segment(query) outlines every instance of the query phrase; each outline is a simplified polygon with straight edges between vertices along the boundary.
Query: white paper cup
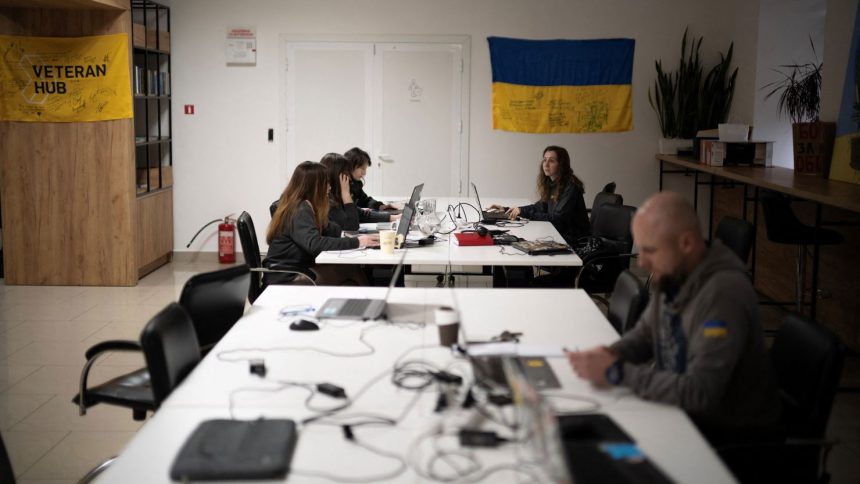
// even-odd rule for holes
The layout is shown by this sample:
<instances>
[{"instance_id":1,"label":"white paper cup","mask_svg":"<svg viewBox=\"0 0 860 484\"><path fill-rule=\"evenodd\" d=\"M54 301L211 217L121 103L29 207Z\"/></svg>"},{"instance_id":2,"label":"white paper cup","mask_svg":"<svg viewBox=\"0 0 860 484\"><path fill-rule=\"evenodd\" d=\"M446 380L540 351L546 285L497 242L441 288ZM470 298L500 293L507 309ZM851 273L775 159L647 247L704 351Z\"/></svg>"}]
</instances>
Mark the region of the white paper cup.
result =
<instances>
[{"instance_id":1,"label":"white paper cup","mask_svg":"<svg viewBox=\"0 0 860 484\"><path fill-rule=\"evenodd\" d=\"M383 230L379 232L380 249L382 253L387 254L393 254L394 252L396 240L396 232L392 230Z\"/></svg>"},{"instance_id":2,"label":"white paper cup","mask_svg":"<svg viewBox=\"0 0 860 484\"><path fill-rule=\"evenodd\" d=\"M447 347L454 345L458 342L459 330L459 312L448 306L443 306L436 309L434 315L436 324L439 330L440 345Z\"/></svg>"}]
</instances>

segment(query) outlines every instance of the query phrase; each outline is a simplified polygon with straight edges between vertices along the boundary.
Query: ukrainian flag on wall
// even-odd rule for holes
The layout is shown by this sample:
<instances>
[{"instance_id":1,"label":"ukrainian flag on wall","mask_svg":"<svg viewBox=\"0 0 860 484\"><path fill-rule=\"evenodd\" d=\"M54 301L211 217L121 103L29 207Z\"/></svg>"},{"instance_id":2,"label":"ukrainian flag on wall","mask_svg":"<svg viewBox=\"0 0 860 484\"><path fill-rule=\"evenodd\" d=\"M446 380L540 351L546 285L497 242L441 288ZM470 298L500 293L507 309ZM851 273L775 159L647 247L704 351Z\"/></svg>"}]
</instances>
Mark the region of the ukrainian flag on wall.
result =
<instances>
[{"instance_id":1,"label":"ukrainian flag on wall","mask_svg":"<svg viewBox=\"0 0 860 484\"><path fill-rule=\"evenodd\" d=\"M492 100L493 128L510 131L536 133L601 132L627 131L632 129L632 69L635 41L631 39L570 40L529 40L495 37L488 37L489 42L493 84Z\"/></svg>"}]
</instances>

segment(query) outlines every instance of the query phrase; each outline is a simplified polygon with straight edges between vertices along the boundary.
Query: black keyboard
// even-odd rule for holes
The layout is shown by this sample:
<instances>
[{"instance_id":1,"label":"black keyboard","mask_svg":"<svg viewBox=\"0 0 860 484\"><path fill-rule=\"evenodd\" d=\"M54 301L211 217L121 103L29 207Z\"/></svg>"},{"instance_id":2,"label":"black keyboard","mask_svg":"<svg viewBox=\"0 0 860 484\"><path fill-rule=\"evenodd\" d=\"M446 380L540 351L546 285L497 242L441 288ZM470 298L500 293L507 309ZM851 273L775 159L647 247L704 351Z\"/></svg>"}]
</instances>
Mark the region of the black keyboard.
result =
<instances>
[{"instance_id":1,"label":"black keyboard","mask_svg":"<svg viewBox=\"0 0 860 484\"><path fill-rule=\"evenodd\" d=\"M363 299L348 299L343 306L339 312L340 315L345 316L358 316L363 315L371 303L371 300Z\"/></svg>"}]
</instances>

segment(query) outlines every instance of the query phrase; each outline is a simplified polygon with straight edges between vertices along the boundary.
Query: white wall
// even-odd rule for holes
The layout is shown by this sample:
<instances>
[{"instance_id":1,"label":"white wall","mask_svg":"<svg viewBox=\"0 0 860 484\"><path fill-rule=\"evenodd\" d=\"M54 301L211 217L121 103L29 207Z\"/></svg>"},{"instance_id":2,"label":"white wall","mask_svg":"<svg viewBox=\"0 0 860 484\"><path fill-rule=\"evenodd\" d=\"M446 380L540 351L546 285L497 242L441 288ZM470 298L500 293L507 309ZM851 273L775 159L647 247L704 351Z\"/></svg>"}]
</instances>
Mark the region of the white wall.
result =
<instances>
[{"instance_id":1,"label":"white wall","mask_svg":"<svg viewBox=\"0 0 860 484\"><path fill-rule=\"evenodd\" d=\"M702 0L663 0L655 3L630 0L363 0L185 0L173 2L172 17L175 189L175 249L180 252L202 222L246 209L254 217L261 243L269 220L267 207L280 193L288 178L279 144L284 142L284 134L276 132L275 143L266 142L266 130L279 127L282 118L279 34L359 34L468 35L472 36L470 148L470 177L480 183L483 197L534 197L534 180L542 148L550 143L566 146L573 155L575 172L585 180L587 204L604 183L614 180L628 204L636 205L657 189L656 141L660 134L656 118L647 101L647 90L653 82L655 58L672 68L679 57L681 35L688 24L692 33L705 38L702 52L708 65L735 39L740 74L734 109L748 117L750 101L755 54L750 51L756 31L748 15L756 15L756 8L741 0L725 3ZM490 117L491 77L486 37L492 35L528 38L564 38L577 39L627 37L636 39L633 79L634 130L622 133L551 135L512 133L492 130ZM253 67L226 67L223 54L226 28L235 26L251 26L257 29L257 65ZM191 250L215 251L214 229L209 238L196 241ZM183 104L195 104L195 116L183 116ZM689 191L689 180L673 181ZM320 153L344 147L320 147Z\"/></svg>"},{"instance_id":2,"label":"white wall","mask_svg":"<svg viewBox=\"0 0 860 484\"><path fill-rule=\"evenodd\" d=\"M760 0L760 9L758 33L758 63L756 71L755 109L753 120L744 119L739 121L746 122L752 121L754 128L753 138L760 140L774 141L774 165L793 168L793 157L791 120L785 116L779 117L777 113L778 93L765 101L765 97L772 88L762 88L768 84L784 78L773 69L785 70L778 66L824 61L824 31L826 0ZM810 37L814 43L818 61L810 46Z\"/></svg>"}]
</instances>

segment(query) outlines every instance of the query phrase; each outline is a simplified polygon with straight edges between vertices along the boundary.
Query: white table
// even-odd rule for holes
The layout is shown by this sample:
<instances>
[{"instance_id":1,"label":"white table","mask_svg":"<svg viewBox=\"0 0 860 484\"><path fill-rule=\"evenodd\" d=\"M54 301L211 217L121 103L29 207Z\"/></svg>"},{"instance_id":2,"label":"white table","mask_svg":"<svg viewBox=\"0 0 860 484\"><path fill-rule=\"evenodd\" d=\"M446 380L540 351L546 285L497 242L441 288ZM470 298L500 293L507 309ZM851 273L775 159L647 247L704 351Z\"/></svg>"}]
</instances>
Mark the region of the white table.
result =
<instances>
[{"instance_id":1,"label":"white table","mask_svg":"<svg viewBox=\"0 0 860 484\"><path fill-rule=\"evenodd\" d=\"M508 246L476 246L460 247L455 243L453 234L439 234L440 239L432 245L408 249L404 261L408 265L436 265L445 267L448 272L452 266L582 266L582 261L575 253L549 256L530 256ZM315 260L317 264L366 264L393 265L399 262L404 249L396 250L394 254L383 254L380 250L366 249L367 250L328 251L321 253ZM502 227L512 234L527 240L551 240L564 243L563 239L551 222L537 221L530 221L519 227ZM435 198L437 212L444 212L447 206L462 202L477 205L475 198ZM495 199L491 202L506 206L520 206L532 203L524 199ZM463 211L466 221L476 221L478 216L475 210L467 207ZM446 217L443 231L452 230L453 224ZM486 205L489 201L482 200Z\"/></svg>"},{"instance_id":2,"label":"white table","mask_svg":"<svg viewBox=\"0 0 860 484\"><path fill-rule=\"evenodd\" d=\"M278 321L278 311L286 305L303 304L318 306L328 297L383 296L385 288L270 286L243 317L135 436L99 482L146 483L169 482L169 468L182 443L199 423L209 418L228 418L230 396L234 396L236 418L249 419L259 417L301 419L312 414L303 404L308 393L296 388L273 392L234 391L238 389L274 388L273 380L326 381L344 387L348 395L355 395L373 376L384 376L344 413L369 412L397 417L417 394L393 387L386 373L407 348L418 347L408 356L432 361L460 372L464 364L455 360L448 349L428 346L438 343L438 331L432 324L433 307L441 304L458 306L464 330L470 340L479 339L507 330L524 332L523 343L583 348L612 342L618 337L585 293L577 290L456 289L397 288L392 291L390 317L397 324L328 322L317 332L296 332L288 329L288 321ZM684 413L672 407L643 401L622 389L596 390L573 374L564 358L549 359L564 388L545 393L586 396L601 403L600 411L608 414L633 437L648 456L677 482L720 483L733 479ZM301 473L314 470L354 477L375 476L397 467L397 462L374 454L345 440L337 427L311 424L301 430L289 482L323 482ZM396 427L362 427L354 432L362 441L402 456L423 432L452 424L464 411L450 411L443 416L433 413L437 393L427 391L417 398L415 406ZM474 452L484 466L516 463L516 451L513 443L494 449ZM311 347L352 354L369 351L358 339L361 332L375 351L367 356L337 357L310 350L247 351L251 348ZM264 358L269 372L265 382L249 373L247 361L229 362L224 359L253 356ZM524 476L507 469L486 479L495 482L515 482ZM426 482L411 467L390 482ZM576 410L581 404L549 396L550 401L561 410ZM418 446L417 457L426 457L430 445ZM439 443L447 448L457 445L448 437ZM404 326L405 321L430 324ZM321 398L315 405L331 404Z\"/></svg>"}]
</instances>

